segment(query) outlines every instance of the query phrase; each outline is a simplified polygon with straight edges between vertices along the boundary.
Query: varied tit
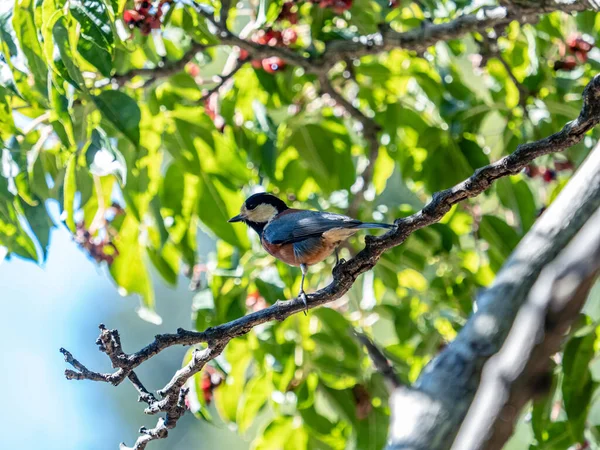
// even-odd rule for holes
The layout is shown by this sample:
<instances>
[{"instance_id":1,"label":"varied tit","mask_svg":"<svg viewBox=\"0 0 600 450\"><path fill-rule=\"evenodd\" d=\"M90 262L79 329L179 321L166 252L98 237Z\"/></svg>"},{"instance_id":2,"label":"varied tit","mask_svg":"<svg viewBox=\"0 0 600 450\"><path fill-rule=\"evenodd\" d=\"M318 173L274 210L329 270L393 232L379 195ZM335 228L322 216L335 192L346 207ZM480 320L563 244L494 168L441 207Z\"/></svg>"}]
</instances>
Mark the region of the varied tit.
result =
<instances>
[{"instance_id":1,"label":"varied tit","mask_svg":"<svg viewBox=\"0 0 600 450\"><path fill-rule=\"evenodd\" d=\"M325 212L289 208L282 200L268 193L259 193L253 195L246 200L241 208L240 214L230 219L229 222L244 222L259 234L262 246L270 254L276 258L292 266L300 266L302 273L302 277L299 295L308 310L306 295L303 288L304 281L308 266L321 262L335 251L338 260L337 247L345 240L361 229L380 228L393 228L394 224L366 223L343 215Z\"/></svg>"}]
</instances>

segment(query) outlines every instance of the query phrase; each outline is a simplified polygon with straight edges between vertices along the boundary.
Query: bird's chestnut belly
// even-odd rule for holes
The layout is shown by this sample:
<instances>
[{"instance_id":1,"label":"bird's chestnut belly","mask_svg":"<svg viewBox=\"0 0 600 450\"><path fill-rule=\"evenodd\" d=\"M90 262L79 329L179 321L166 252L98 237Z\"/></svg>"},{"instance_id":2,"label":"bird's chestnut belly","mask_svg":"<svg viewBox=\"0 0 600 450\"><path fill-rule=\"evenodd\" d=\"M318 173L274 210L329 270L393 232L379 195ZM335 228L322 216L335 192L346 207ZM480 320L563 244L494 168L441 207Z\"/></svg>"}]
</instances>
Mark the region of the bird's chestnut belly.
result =
<instances>
[{"instance_id":1,"label":"bird's chestnut belly","mask_svg":"<svg viewBox=\"0 0 600 450\"><path fill-rule=\"evenodd\" d=\"M294 243L286 244L271 244L264 240L262 240L263 248L271 255L289 265L296 266L300 266L301 264L312 265L319 263L332 254L339 242L333 243L321 238L320 242L304 251L294 250Z\"/></svg>"}]
</instances>

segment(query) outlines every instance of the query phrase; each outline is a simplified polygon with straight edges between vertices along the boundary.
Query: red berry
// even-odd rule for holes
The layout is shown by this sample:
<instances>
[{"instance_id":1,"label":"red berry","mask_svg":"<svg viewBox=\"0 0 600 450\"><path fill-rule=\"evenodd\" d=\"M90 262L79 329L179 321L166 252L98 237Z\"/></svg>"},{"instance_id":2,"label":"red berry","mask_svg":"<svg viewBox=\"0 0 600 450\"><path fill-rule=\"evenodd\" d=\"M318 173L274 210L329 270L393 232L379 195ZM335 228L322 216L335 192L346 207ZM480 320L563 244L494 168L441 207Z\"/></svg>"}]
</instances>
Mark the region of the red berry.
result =
<instances>
[{"instance_id":1,"label":"red berry","mask_svg":"<svg viewBox=\"0 0 600 450\"><path fill-rule=\"evenodd\" d=\"M569 36L566 42L568 47L571 52L575 53L578 51L586 53L590 51L593 47L593 44L585 40L581 35L576 34Z\"/></svg>"},{"instance_id":2,"label":"red berry","mask_svg":"<svg viewBox=\"0 0 600 450\"><path fill-rule=\"evenodd\" d=\"M135 26L142 22L143 22L145 17L138 12L139 11L131 10L126 10L123 14L123 19L130 27Z\"/></svg>"},{"instance_id":3,"label":"red berry","mask_svg":"<svg viewBox=\"0 0 600 450\"><path fill-rule=\"evenodd\" d=\"M560 171L573 170L573 163L570 161L556 161L554 164L556 171Z\"/></svg>"},{"instance_id":4,"label":"red berry","mask_svg":"<svg viewBox=\"0 0 600 450\"><path fill-rule=\"evenodd\" d=\"M136 1L135 5L135 9L139 12L144 15L147 15L152 5L151 3L145 0L140 0L142 1Z\"/></svg>"},{"instance_id":5,"label":"red berry","mask_svg":"<svg viewBox=\"0 0 600 450\"><path fill-rule=\"evenodd\" d=\"M587 52L586 52L578 50L576 51L575 52L575 56L577 60L581 63L583 63L587 62L588 57Z\"/></svg>"},{"instance_id":6,"label":"red berry","mask_svg":"<svg viewBox=\"0 0 600 450\"><path fill-rule=\"evenodd\" d=\"M279 15L275 21L287 20L292 24L297 24L298 20L297 6L292 1L283 4L282 9Z\"/></svg>"},{"instance_id":7,"label":"red berry","mask_svg":"<svg viewBox=\"0 0 600 450\"><path fill-rule=\"evenodd\" d=\"M200 69L198 65L193 63L189 63L188 65L188 69L189 73L192 77L197 77L200 73Z\"/></svg>"},{"instance_id":8,"label":"red berry","mask_svg":"<svg viewBox=\"0 0 600 450\"><path fill-rule=\"evenodd\" d=\"M237 58L241 61L244 61L248 59L249 55L249 53L248 51L244 49L240 49L239 54L239 58Z\"/></svg>"},{"instance_id":9,"label":"red berry","mask_svg":"<svg viewBox=\"0 0 600 450\"><path fill-rule=\"evenodd\" d=\"M291 29L286 29L282 32L282 36L283 44L286 46L293 44L297 41L297 34L295 30Z\"/></svg>"},{"instance_id":10,"label":"red berry","mask_svg":"<svg viewBox=\"0 0 600 450\"><path fill-rule=\"evenodd\" d=\"M556 61L554 64L554 70L556 71L558 70L571 71L576 68L577 64L577 59L573 56L567 56L562 60Z\"/></svg>"},{"instance_id":11,"label":"red berry","mask_svg":"<svg viewBox=\"0 0 600 450\"><path fill-rule=\"evenodd\" d=\"M548 169L543 173L543 180L548 183L556 179L556 173L554 170Z\"/></svg>"},{"instance_id":12,"label":"red berry","mask_svg":"<svg viewBox=\"0 0 600 450\"><path fill-rule=\"evenodd\" d=\"M525 175L529 177L529 178L533 178L538 176L541 175L541 170L536 166L532 164L529 164L524 170Z\"/></svg>"},{"instance_id":13,"label":"red berry","mask_svg":"<svg viewBox=\"0 0 600 450\"><path fill-rule=\"evenodd\" d=\"M281 58L277 57L271 57L262 60L262 66L265 71L269 73L274 73L284 68L285 67L285 63Z\"/></svg>"}]
</instances>

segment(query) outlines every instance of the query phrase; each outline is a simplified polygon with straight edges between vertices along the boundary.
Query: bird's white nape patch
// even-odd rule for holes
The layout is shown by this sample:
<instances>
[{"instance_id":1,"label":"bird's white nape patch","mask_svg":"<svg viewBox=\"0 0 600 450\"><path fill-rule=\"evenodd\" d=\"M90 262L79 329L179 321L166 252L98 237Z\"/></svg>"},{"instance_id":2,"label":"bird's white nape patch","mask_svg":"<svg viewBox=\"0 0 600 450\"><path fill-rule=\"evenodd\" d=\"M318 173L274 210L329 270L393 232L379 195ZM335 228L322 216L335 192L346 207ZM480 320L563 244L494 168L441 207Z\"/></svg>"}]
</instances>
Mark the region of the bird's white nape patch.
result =
<instances>
[{"instance_id":1,"label":"bird's white nape patch","mask_svg":"<svg viewBox=\"0 0 600 450\"><path fill-rule=\"evenodd\" d=\"M264 203L259 205L251 210L246 210L245 215L247 220L258 223L264 223L268 222L275 217L278 213L277 209L273 206L269 204Z\"/></svg>"}]
</instances>

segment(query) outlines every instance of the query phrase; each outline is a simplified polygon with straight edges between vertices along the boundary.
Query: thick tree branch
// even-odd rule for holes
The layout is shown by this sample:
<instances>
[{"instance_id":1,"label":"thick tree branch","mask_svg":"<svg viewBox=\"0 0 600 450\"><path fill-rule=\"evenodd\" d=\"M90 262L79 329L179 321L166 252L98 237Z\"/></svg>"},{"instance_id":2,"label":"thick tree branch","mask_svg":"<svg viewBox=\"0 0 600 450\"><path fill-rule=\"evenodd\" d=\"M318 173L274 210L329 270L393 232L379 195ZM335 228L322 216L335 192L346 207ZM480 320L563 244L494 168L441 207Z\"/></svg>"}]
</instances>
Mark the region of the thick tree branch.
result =
<instances>
[{"instance_id":1,"label":"thick tree branch","mask_svg":"<svg viewBox=\"0 0 600 450\"><path fill-rule=\"evenodd\" d=\"M308 307L313 308L338 299L350 289L359 275L373 268L385 251L401 244L415 231L437 222L458 202L476 196L488 188L496 179L517 173L537 157L566 149L582 140L586 132L600 122L600 76L595 76L583 92L583 106L579 117L566 125L562 130L542 140L518 146L515 152L494 163L479 169L468 179L450 189L434 194L432 200L420 211L408 217L395 220L396 227L380 237L366 236L365 248L349 261L340 264L334 269L332 282L326 287L308 296ZM194 345L206 343L207 348L196 352L189 364L177 372L171 381L159 392L163 399L155 403L148 397L149 405L146 411L151 414L162 412L166 413L165 419L157 424L156 428L145 431L133 448L142 450L150 440L165 437L168 429L173 428L185 410L182 404L186 381L220 353L231 339L245 334L260 324L274 320L282 320L297 312L304 311L305 307L301 299L297 298L289 301L279 301L269 307L224 324L209 328L201 333L179 329L176 334L157 335L152 343L135 353L127 354L123 352L118 332L101 326L98 342L101 351L106 352L116 372L105 374L90 371L62 348L66 361L76 369L64 371L68 379L103 381L117 385L132 374L135 368L161 351L173 345ZM582 197L574 200L567 210L581 206ZM562 233L556 240L560 243L570 236L557 226ZM493 352L493 346L478 349L485 354ZM475 349L480 347L479 341L473 342L467 343ZM134 376L132 380L139 392L139 380ZM568 217L563 223L573 223L574 217ZM444 379L445 390L452 390ZM600 168L596 173L600 185ZM525 238L523 244L526 248L529 242ZM449 361L450 367L456 367L453 361ZM539 261L538 257L534 255L531 260ZM501 284L504 280L500 275L498 279ZM566 187L562 195L570 190ZM423 382L428 382L426 375Z\"/></svg>"},{"instance_id":2,"label":"thick tree branch","mask_svg":"<svg viewBox=\"0 0 600 450\"><path fill-rule=\"evenodd\" d=\"M543 270L532 289L525 304L521 307L502 349L485 364L481 384L453 446L457 450L501 449L512 434L515 422L521 410L530 399L540 391L540 380L547 380L550 376L550 356L558 351L568 329L577 318L600 271L600 208L555 260ZM541 382L542 386L547 388L547 383Z\"/></svg>"},{"instance_id":3,"label":"thick tree branch","mask_svg":"<svg viewBox=\"0 0 600 450\"><path fill-rule=\"evenodd\" d=\"M466 414L478 387L483 365L502 346L520 308L527 298L542 269L547 266L568 243L600 206L600 146L598 146L556 199L521 241L496 277L492 285L477 298L477 312L471 317L453 342L424 369L415 385L415 390L398 391L393 395L392 409L398 412L392 421L389 449L442 450L449 448ZM410 404L412 423L402 421L402 413Z\"/></svg>"}]
</instances>

